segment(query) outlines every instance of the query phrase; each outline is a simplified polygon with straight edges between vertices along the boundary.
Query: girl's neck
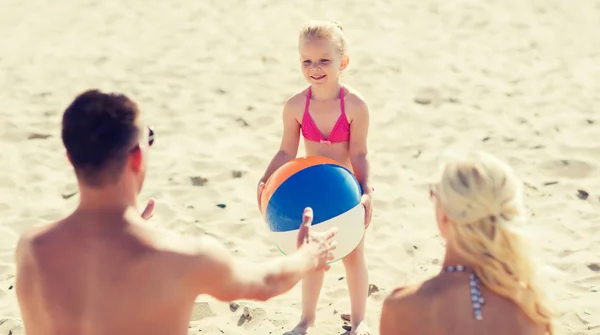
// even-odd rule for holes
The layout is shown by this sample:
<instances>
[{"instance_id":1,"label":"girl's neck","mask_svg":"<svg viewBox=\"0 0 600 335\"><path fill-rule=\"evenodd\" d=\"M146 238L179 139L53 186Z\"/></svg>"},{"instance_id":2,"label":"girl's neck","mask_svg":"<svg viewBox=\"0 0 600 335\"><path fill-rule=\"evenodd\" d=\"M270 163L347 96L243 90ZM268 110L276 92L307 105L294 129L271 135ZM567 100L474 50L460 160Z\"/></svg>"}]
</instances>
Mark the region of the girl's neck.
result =
<instances>
[{"instance_id":1,"label":"girl's neck","mask_svg":"<svg viewBox=\"0 0 600 335\"><path fill-rule=\"evenodd\" d=\"M320 100L333 100L339 98L341 85L338 81L334 84L330 85L311 85L311 99L319 101Z\"/></svg>"}]
</instances>

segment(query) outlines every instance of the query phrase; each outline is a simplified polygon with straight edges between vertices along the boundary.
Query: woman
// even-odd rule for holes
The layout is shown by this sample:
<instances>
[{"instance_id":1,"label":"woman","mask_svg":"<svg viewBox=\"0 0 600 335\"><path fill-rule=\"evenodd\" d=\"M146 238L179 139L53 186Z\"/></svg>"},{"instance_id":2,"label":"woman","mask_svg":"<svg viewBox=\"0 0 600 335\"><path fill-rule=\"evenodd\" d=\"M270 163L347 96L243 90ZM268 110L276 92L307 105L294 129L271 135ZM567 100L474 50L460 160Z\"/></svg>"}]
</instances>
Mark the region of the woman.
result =
<instances>
[{"instance_id":1,"label":"woman","mask_svg":"<svg viewBox=\"0 0 600 335\"><path fill-rule=\"evenodd\" d=\"M522 201L522 185L509 166L489 154L477 153L471 155L451 158L444 167L441 182L431 187L430 195L435 207L437 224L446 244L446 248L442 271L436 276L421 284L394 290L385 300L380 321L380 335L423 334L433 335L438 334L534 335L553 334L552 313L543 300L542 294L536 286L532 264L524 252L522 238L510 227L521 218L524 211Z\"/></svg>"}]
</instances>

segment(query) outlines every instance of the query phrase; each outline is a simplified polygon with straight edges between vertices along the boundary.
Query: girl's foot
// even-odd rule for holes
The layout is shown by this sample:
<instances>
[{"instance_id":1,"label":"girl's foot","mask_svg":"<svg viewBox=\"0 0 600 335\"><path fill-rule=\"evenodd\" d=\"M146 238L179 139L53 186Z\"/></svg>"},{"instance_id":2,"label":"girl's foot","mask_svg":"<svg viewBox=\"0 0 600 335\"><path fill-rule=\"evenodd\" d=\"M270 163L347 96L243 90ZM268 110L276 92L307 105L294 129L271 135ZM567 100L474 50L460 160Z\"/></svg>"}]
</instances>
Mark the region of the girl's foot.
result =
<instances>
[{"instance_id":1,"label":"girl's foot","mask_svg":"<svg viewBox=\"0 0 600 335\"><path fill-rule=\"evenodd\" d=\"M308 319L303 317L295 328L288 332L284 333L284 335L307 335L310 328L314 327L314 320Z\"/></svg>"},{"instance_id":2,"label":"girl's foot","mask_svg":"<svg viewBox=\"0 0 600 335\"><path fill-rule=\"evenodd\" d=\"M371 334L365 321L362 321L356 326L353 325L351 330L350 335L369 335Z\"/></svg>"}]
</instances>

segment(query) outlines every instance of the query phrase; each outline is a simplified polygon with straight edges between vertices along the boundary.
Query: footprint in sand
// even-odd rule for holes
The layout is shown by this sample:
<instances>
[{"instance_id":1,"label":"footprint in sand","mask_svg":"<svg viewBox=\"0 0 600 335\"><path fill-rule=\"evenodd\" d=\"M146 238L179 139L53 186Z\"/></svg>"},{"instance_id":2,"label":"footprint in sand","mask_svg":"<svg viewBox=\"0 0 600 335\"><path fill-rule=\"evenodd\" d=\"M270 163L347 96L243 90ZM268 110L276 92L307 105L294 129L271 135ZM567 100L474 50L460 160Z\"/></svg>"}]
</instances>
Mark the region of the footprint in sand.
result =
<instances>
[{"instance_id":1,"label":"footprint in sand","mask_svg":"<svg viewBox=\"0 0 600 335\"><path fill-rule=\"evenodd\" d=\"M212 310L208 302L196 302L192 311L191 318L192 321L197 321L201 320L205 318L212 317L216 315Z\"/></svg>"},{"instance_id":2,"label":"footprint in sand","mask_svg":"<svg viewBox=\"0 0 600 335\"><path fill-rule=\"evenodd\" d=\"M12 248L16 245L19 238L19 237L15 232L8 228L4 227L0 227L0 245L4 248Z\"/></svg>"},{"instance_id":3,"label":"footprint in sand","mask_svg":"<svg viewBox=\"0 0 600 335\"><path fill-rule=\"evenodd\" d=\"M3 334L18 335L25 335L25 332L21 321L15 318L13 318L7 317L9 318L4 318L0 319L0 334L5 335Z\"/></svg>"},{"instance_id":4,"label":"footprint in sand","mask_svg":"<svg viewBox=\"0 0 600 335\"><path fill-rule=\"evenodd\" d=\"M252 308L248 306L245 306L243 312L238 321L237 325L246 329L249 329L253 327L258 325L259 323L267 318L267 314L265 310L261 308Z\"/></svg>"},{"instance_id":5,"label":"footprint in sand","mask_svg":"<svg viewBox=\"0 0 600 335\"><path fill-rule=\"evenodd\" d=\"M563 177L576 179L580 179L588 177L594 173L597 169L597 167L587 162L578 160L552 160L543 162L539 166L548 176L555 177Z\"/></svg>"},{"instance_id":6,"label":"footprint in sand","mask_svg":"<svg viewBox=\"0 0 600 335\"><path fill-rule=\"evenodd\" d=\"M326 296L331 300L336 300L340 298L346 298L344 297L348 296L348 291L345 287L343 288L337 288L326 293Z\"/></svg>"}]
</instances>

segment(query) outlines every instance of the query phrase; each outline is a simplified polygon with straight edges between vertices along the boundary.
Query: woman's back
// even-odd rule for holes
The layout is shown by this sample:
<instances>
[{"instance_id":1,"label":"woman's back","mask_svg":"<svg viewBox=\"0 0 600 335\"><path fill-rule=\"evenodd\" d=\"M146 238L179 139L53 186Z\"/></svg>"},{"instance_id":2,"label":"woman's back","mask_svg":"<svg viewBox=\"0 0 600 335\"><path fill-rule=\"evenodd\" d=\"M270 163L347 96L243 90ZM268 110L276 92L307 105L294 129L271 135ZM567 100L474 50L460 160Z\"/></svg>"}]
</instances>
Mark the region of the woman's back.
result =
<instances>
[{"instance_id":1,"label":"woman's back","mask_svg":"<svg viewBox=\"0 0 600 335\"><path fill-rule=\"evenodd\" d=\"M401 312L393 314L403 315L403 320L399 320L402 329L398 329L391 333L386 332L382 326L381 335L402 334L459 335L483 334L490 335L545 335L545 327L533 323L516 304L505 298L500 296L481 285L478 285L485 300L481 321L477 320L474 313L468 273L441 273L441 274L419 285L398 289L386 299L386 313Z\"/></svg>"},{"instance_id":2,"label":"woman's back","mask_svg":"<svg viewBox=\"0 0 600 335\"><path fill-rule=\"evenodd\" d=\"M441 236L445 242L445 252L442 272L435 277L415 287L396 291L387 298L382 312L381 325L381 335L396 334L507 334L540 335L554 332L552 320L555 314L549 305L536 277L536 272L527 251L526 242L515 226L524 222L523 185L509 166L491 155L482 152L449 157L443 167L440 180L430 187L430 197L434 206L436 222ZM405 332L395 330L404 326L405 319L409 330Z\"/></svg>"}]
</instances>

